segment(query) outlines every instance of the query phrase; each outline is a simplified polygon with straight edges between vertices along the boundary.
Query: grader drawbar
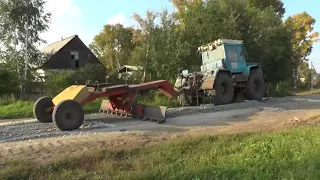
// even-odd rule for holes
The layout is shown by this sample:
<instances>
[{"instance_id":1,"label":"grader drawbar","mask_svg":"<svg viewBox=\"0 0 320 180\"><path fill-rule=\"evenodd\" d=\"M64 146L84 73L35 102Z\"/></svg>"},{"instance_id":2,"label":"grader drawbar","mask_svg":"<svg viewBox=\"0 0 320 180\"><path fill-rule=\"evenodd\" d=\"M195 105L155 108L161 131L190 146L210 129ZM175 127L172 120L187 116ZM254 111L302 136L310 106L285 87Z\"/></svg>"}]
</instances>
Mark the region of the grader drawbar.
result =
<instances>
[{"instance_id":1,"label":"grader drawbar","mask_svg":"<svg viewBox=\"0 0 320 180\"><path fill-rule=\"evenodd\" d=\"M37 120L42 123L49 123L53 122L57 128L63 131L71 131L80 128L84 120L84 113L83 106L99 98L108 98L101 101L100 113L101 112L127 117L131 117L137 119L146 120L159 123L160 124L166 122L166 115L167 107L163 106L152 106L134 103L133 101L136 95L140 95L153 89L157 89L170 99L175 96L177 96L177 93L169 82L165 80L160 80L141 84L129 85L118 85L100 88L95 85L73 85L65 89L54 98L48 97L43 97L37 100L34 105L34 115Z\"/></svg>"}]
</instances>

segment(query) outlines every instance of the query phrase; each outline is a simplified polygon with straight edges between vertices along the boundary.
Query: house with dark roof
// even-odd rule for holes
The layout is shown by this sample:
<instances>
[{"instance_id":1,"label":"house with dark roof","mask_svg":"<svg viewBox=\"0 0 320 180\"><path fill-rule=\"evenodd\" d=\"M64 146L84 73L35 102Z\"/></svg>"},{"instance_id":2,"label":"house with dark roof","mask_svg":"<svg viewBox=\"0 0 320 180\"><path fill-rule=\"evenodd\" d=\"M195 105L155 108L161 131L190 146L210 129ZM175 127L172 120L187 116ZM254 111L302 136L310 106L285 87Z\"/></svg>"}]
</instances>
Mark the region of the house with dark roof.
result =
<instances>
[{"instance_id":1,"label":"house with dark roof","mask_svg":"<svg viewBox=\"0 0 320 180\"><path fill-rule=\"evenodd\" d=\"M101 62L93 53L83 42L78 36L79 35L76 35L69 37L48 45L43 49L42 48L42 52L50 56L48 58L46 61L41 67L43 69L57 69L55 70L62 69L70 69L74 70L83 67L88 64L101 64L104 68L104 66Z\"/></svg>"}]
</instances>

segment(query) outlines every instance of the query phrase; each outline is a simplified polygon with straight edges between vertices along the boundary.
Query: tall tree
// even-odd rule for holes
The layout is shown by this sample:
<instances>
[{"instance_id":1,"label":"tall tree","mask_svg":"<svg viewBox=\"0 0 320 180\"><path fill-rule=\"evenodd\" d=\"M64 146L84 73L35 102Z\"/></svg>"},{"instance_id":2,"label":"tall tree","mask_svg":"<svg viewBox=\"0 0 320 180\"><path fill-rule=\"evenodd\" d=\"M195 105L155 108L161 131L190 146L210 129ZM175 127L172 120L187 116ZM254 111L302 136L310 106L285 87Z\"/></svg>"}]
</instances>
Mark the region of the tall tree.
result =
<instances>
[{"instance_id":1,"label":"tall tree","mask_svg":"<svg viewBox=\"0 0 320 180\"><path fill-rule=\"evenodd\" d=\"M2 0L0 3L0 40L3 45L1 49L4 51L1 54L6 61L12 61L15 65L17 74L18 74L20 85L20 95L23 96L30 71L34 66L39 66L42 62L41 54L36 47L41 43L46 41L40 38L40 34L48 30L49 26L48 26L50 19L51 14L44 11L44 7L45 1L41 0L31 0L27 1L23 0Z\"/></svg>"},{"instance_id":2,"label":"tall tree","mask_svg":"<svg viewBox=\"0 0 320 180\"><path fill-rule=\"evenodd\" d=\"M189 44L182 39L180 31L178 29L179 25L175 24L176 20L175 17L171 14L165 9L159 13L159 23L155 27L153 35L152 47L154 49L150 55L150 59L152 63L150 63L150 67L153 71L154 78L157 79L161 78L170 80L174 79L176 75L180 69L188 68L186 63L183 58L191 53Z\"/></svg>"},{"instance_id":3,"label":"tall tree","mask_svg":"<svg viewBox=\"0 0 320 180\"><path fill-rule=\"evenodd\" d=\"M185 23L185 16L187 11L191 9L196 5L198 5L202 3L202 0L170 0L177 11L173 13L173 16L179 21L180 25L180 26L183 30Z\"/></svg>"},{"instance_id":4,"label":"tall tree","mask_svg":"<svg viewBox=\"0 0 320 180\"><path fill-rule=\"evenodd\" d=\"M143 67L144 67L143 79L142 80L143 82L147 81L147 74L149 69L150 59L150 55L154 49L153 48L152 46L154 29L155 29L155 19L156 19L158 15L159 14L151 11L147 11L146 13L146 17L145 19L136 13L134 13L133 17L137 22L139 25L139 27L142 31L143 36L144 36L146 41L141 50L142 52L144 51L145 52L145 56L144 60L145 60Z\"/></svg>"},{"instance_id":5,"label":"tall tree","mask_svg":"<svg viewBox=\"0 0 320 180\"><path fill-rule=\"evenodd\" d=\"M276 14L280 16L282 18L285 13L284 3L280 0L246 0L247 4L251 7L253 7L257 8L261 10L272 7L275 10Z\"/></svg>"},{"instance_id":6,"label":"tall tree","mask_svg":"<svg viewBox=\"0 0 320 180\"><path fill-rule=\"evenodd\" d=\"M93 42L89 46L93 51L102 61L105 65L110 71L115 71L119 69L123 65L127 64L130 59L131 53L134 47L133 38L133 28L126 28L121 24L112 25L106 24L101 33L95 36Z\"/></svg>"},{"instance_id":7,"label":"tall tree","mask_svg":"<svg viewBox=\"0 0 320 180\"><path fill-rule=\"evenodd\" d=\"M296 87L299 79L299 75L298 71L299 67L304 65L303 63L310 54L311 54L314 43L319 42L319 33L314 31L314 27L313 27L316 21L315 19L306 12L302 12L294 15L286 19L285 23L287 28L289 29L291 37L292 49L294 53L294 55L292 58L294 69L295 74L294 75L294 79L295 87Z\"/></svg>"}]
</instances>

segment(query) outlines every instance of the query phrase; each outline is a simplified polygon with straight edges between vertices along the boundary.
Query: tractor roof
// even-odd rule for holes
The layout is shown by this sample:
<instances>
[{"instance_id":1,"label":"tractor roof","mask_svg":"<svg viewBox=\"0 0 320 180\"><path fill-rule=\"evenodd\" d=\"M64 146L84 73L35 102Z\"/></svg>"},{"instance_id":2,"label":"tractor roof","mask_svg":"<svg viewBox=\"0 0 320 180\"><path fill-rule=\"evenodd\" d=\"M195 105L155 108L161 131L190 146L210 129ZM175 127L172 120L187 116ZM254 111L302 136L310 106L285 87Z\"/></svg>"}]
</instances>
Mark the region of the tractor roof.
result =
<instances>
[{"instance_id":1,"label":"tractor roof","mask_svg":"<svg viewBox=\"0 0 320 180\"><path fill-rule=\"evenodd\" d=\"M209 50L213 50L217 47L222 45L223 44L243 44L243 41L242 40L238 40L224 39L220 39L216 40L212 42L205 45L199 47L198 50L202 52L205 51Z\"/></svg>"}]
</instances>

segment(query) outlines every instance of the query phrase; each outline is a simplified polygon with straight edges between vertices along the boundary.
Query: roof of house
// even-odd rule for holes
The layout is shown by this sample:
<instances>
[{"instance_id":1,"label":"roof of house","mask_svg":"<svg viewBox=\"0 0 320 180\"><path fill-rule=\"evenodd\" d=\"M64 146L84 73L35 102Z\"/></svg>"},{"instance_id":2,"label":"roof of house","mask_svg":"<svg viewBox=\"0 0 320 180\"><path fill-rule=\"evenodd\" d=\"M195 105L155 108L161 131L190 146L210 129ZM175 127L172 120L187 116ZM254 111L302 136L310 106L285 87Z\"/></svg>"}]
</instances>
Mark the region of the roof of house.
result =
<instances>
[{"instance_id":1,"label":"roof of house","mask_svg":"<svg viewBox=\"0 0 320 180\"><path fill-rule=\"evenodd\" d=\"M73 36L66 38L54 43L48 45L43 49L42 50L43 53L55 53L59 51L61 49L67 44L74 38L78 36L77 35L73 35Z\"/></svg>"}]
</instances>

